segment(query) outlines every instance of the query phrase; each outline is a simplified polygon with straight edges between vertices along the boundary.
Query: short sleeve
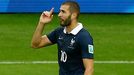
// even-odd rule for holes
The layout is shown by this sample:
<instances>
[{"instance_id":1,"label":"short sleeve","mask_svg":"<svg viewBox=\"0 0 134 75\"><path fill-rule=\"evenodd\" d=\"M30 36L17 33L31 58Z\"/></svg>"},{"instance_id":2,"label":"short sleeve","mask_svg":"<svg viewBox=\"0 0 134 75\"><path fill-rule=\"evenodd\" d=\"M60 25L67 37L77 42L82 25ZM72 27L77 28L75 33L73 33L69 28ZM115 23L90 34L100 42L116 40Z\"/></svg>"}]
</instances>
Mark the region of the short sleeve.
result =
<instances>
[{"instance_id":1,"label":"short sleeve","mask_svg":"<svg viewBox=\"0 0 134 75\"><path fill-rule=\"evenodd\" d=\"M57 38L56 40L57 35L56 37L57 33L56 30L52 31L51 33L47 34L48 39L54 44L57 42Z\"/></svg>"},{"instance_id":2,"label":"short sleeve","mask_svg":"<svg viewBox=\"0 0 134 75\"><path fill-rule=\"evenodd\" d=\"M79 43L82 54L82 58L86 58L93 59L94 52L93 45L93 40L91 36L87 31L86 33L82 33L79 37Z\"/></svg>"}]
</instances>

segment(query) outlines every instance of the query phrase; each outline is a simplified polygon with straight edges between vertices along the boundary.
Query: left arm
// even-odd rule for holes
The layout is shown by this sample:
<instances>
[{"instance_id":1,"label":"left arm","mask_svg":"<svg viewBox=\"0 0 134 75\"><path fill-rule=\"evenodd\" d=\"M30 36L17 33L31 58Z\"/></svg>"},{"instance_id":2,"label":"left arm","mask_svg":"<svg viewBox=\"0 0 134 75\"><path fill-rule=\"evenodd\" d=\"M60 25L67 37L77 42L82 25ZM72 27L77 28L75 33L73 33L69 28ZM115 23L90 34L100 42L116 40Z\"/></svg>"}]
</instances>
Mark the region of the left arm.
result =
<instances>
[{"instance_id":1,"label":"left arm","mask_svg":"<svg viewBox=\"0 0 134 75\"><path fill-rule=\"evenodd\" d=\"M94 69L94 53L93 44L93 40L91 36L88 32L84 31L86 32L81 33L81 37L79 37L79 44L81 49L82 55L83 64L85 68L84 75L93 75ZM83 39L84 39L84 40L83 41Z\"/></svg>"},{"instance_id":2,"label":"left arm","mask_svg":"<svg viewBox=\"0 0 134 75\"><path fill-rule=\"evenodd\" d=\"M83 61L83 62L85 69L84 75L93 75L94 69L94 60L92 59L88 59L84 58Z\"/></svg>"}]
</instances>

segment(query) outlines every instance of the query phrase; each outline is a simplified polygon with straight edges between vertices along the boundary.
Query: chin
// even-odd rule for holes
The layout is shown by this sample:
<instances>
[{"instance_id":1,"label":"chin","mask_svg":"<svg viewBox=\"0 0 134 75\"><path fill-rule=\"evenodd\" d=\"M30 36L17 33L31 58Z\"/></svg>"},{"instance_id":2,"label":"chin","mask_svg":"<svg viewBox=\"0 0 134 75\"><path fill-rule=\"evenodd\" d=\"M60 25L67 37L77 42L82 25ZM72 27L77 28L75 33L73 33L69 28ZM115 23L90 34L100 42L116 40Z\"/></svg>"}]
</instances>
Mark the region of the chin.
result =
<instances>
[{"instance_id":1,"label":"chin","mask_svg":"<svg viewBox=\"0 0 134 75\"><path fill-rule=\"evenodd\" d=\"M60 25L60 26L65 27L66 25L65 24L61 22Z\"/></svg>"},{"instance_id":2,"label":"chin","mask_svg":"<svg viewBox=\"0 0 134 75\"><path fill-rule=\"evenodd\" d=\"M60 25L60 26L65 27L67 25L61 24Z\"/></svg>"}]
</instances>

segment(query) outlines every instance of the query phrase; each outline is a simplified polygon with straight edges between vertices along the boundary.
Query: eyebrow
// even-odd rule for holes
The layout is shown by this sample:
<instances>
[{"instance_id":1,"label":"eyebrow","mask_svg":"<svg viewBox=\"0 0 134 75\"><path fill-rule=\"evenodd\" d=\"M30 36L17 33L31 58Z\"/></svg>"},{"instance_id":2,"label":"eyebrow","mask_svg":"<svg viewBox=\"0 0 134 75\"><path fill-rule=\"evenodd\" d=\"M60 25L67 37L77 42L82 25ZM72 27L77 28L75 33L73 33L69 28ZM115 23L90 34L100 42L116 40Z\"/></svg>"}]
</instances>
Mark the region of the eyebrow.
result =
<instances>
[{"instance_id":1,"label":"eyebrow","mask_svg":"<svg viewBox=\"0 0 134 75\"><path fill-rule=\"evenodd\" d=\"M65 10L61 9L60 10L60 11L65 12Z\"/></svg>"}]
</instances>

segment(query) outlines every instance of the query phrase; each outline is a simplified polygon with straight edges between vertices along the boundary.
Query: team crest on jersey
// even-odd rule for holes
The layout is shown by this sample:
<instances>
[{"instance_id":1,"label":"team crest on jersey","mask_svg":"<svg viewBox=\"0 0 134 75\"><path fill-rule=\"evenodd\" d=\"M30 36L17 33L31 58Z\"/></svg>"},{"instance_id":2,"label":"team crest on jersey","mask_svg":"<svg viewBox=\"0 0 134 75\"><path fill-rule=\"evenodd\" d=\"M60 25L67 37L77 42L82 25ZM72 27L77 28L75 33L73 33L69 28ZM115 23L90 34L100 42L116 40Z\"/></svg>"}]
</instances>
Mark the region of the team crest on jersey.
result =
<instances>
[{"instance_id":1,"label":"team crest on jersey","mask_svg":"<svg viewBox=\"0 0 134 75\"><path fill-rule=\"evenodd\" d=\"M68 47L69 48L74 49L75 39L74 40L75 37L71 39L70 44Z\"/></svg>"},{"instance_id":2,"label":"team crest on jersey","mask_svg":"<svg viewBox=\"0 0 134 75\"><path fill-rule=\"evenodd\" d=\"M74 46L72 45L76 42L75 41L72 37L70 44L70 46Z\"/></svg>"},{"instance_id":3,"label":"team crest on jersey","mask_svg":"<svg viewBox=\"0 0 134 75\"><path fill-rule=\"evenodd\" d=\"M89 53L93 54L94 53L93 46L94 45L88 45L88 49Z\"/></svg>"}]
</instances>

